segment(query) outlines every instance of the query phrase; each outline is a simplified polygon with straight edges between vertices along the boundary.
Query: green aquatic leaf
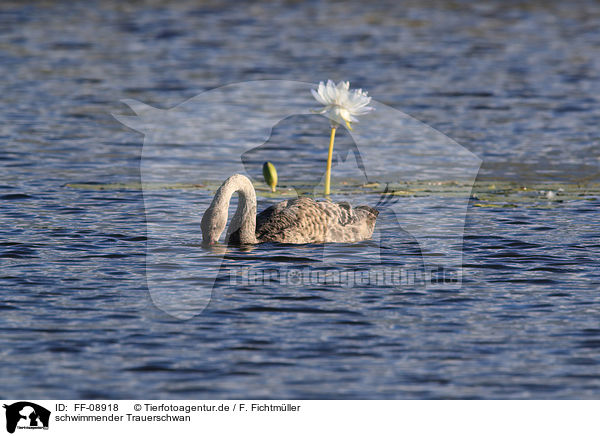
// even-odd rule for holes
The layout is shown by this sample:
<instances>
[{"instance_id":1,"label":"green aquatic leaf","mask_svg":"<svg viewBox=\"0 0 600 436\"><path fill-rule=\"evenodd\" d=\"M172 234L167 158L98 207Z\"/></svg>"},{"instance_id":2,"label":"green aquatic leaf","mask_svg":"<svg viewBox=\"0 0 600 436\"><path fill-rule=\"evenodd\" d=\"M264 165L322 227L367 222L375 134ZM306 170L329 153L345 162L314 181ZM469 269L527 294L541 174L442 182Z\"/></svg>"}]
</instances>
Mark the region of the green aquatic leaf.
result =
<instances>
[{"instance_id":1,"label":"green aquatic leaf","mask_svg":"<svg viewBox=\"0 0 600 436\"><path fill-rule=\"evenodd\" d=\"M473 207L535 207L539 208L558 207L565 202L578 200L595 201L600 195L600 183L576 184L550 182L524 185L515 182L495 181L478 181L473 185L464 182L452 180L444 181L400 181L388 184L375 182L368 183L355 179L346 179L336 179L331 195L368 195L379 196L383 194L401 197L424 197L461 198L470 193ZM136 190L196 190L214 193L221 184L222 180L203 180L198 183L104 183L66 183L65 187L72 189L96 191L107 190L113 191ZM285 185L276 186L277 180L271 177L277 173L267 168L265 179L270 188L259 182L254 183L257 196L267 198L291 198L297 195L312 196L321 192L318 188L319 182L312 180L301 180L287 181ZM273 186L277 188L275 193Z\"/></svg>"}]
</instances>

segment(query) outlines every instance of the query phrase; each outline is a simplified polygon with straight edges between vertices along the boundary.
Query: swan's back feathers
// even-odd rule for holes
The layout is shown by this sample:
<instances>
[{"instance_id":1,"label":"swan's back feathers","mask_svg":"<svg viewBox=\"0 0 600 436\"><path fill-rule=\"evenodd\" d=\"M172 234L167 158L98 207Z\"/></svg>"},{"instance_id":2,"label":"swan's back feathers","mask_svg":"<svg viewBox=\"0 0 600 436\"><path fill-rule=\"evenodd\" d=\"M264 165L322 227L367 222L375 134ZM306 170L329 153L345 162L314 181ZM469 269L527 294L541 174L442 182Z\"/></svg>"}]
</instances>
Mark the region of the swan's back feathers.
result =
<instances>
[{"instance_id":1,"label":"swan's back feathers","mask_svg":"<svg viewBox=\"0 0 600 436\"><path fill-rule=\"evenodd\" d=\"M268 208L257 216L256 236L260 242L273 241L288 243L348 242L353 242L371 238L378 212L367 206L360 206L354 209L347 203L334 203L327 200L318 202L308 197L301 197L296 199L282 202Z\"/></svg>"},{"instance_id":2,"label":"swan's back feathers","mask_svg":"<svg viewBox=\"0 0 600 436\"><path fill-rule=\"evenodd\" d=\"M261 228L270 220L273 215L277 215L281 213L286 208L288 204L288 200L285 200L269 207L257 215L256 224L257 224L257 229Z\"/></svg>"}]
</instances>

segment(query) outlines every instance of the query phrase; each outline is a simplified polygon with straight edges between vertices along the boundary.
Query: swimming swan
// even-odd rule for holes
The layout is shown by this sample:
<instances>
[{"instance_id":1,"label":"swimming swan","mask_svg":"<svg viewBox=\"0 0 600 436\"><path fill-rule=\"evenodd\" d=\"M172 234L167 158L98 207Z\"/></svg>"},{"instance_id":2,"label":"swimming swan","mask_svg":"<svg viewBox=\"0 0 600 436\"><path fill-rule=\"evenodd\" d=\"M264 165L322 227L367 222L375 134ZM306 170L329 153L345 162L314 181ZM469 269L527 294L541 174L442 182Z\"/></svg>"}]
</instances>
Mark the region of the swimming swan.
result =
<instances>
[{"instance_id":1,"label":"swimming swan","mask_svg":"<svg viewBox=\"0 0 600 436\"><path fill-rule=\"evenodd\" d=\"M250 180L241 174L234 174L221 185L203 216L201 223L203 245L215 245L224 230L227 222L230 199L235 192L239 193L238 205L227 232L226 243L233 244L255 244L265 242L277 242L297 244L329 242L356 242L371 238L379 211L368 206L359 206L354 208L347 202L335 203L328 200L318 201L305 197L283 201L268 208L256 216L257 203L255 190Z\"/></svg>"}]
</instances>

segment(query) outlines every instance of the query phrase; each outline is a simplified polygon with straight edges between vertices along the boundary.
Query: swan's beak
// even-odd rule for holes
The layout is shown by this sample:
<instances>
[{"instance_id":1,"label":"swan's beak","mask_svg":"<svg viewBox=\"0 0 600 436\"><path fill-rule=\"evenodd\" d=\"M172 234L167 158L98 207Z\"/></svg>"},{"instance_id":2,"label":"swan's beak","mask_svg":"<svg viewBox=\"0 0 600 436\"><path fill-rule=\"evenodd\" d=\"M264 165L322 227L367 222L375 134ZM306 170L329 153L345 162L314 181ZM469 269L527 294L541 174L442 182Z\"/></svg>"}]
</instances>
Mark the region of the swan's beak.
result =
<instances>
[{"instance_id":1,"label":"swan's beak","mask_svg":"<svg viewBox=\"0 0 600 436\"><path fill-rule=\"evenodd\" d=\"M217 240L211 239L210 239L203 240L202 245L202 246L207 247L211 247L216 245L217 244Z\"/></svg>"}]
</instances>

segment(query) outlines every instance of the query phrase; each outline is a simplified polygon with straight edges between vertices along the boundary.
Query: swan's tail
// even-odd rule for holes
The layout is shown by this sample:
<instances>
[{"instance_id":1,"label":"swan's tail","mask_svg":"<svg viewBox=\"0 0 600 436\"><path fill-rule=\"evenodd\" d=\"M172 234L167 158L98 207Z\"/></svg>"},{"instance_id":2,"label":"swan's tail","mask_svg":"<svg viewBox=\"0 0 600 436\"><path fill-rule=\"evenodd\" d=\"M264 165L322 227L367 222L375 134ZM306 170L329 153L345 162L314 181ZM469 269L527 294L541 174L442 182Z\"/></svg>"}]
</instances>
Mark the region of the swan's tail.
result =
<instances>
[{"instance_id":1,"label":"swan's tail","mask_svg":"<svg viewBox=\"0 0 600 436\"><path fill-rule=\"evenodd\" d=\"M388 208L393 205L399 202L400 198L394 195L394 191L390 192L389 188L389 184L387 182L385 190L381 194L377 204L376 203L375 209L382 210Z\"/></svg>"}]
</instances>

